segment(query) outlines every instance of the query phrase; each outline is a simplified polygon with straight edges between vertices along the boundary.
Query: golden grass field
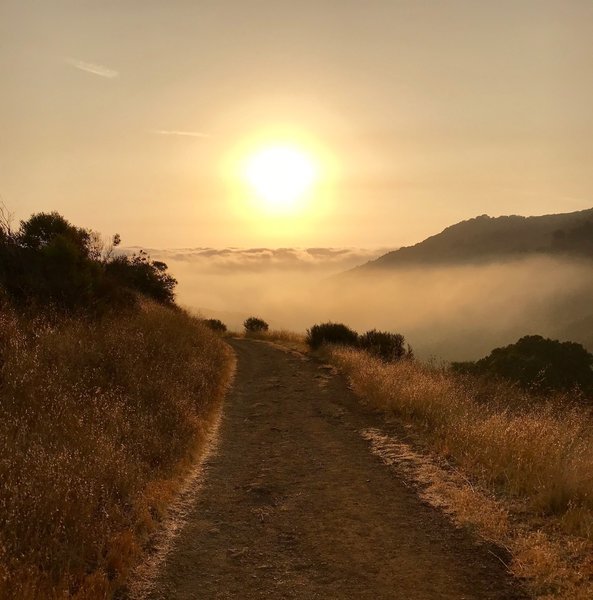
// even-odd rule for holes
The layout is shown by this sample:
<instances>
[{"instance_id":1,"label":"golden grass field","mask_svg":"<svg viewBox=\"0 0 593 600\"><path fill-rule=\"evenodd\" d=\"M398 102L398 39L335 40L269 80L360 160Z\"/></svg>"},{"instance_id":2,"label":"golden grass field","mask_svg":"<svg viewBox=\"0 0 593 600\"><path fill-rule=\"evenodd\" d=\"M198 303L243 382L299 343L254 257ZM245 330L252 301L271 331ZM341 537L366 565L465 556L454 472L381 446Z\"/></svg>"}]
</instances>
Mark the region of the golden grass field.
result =
<instances>
[{"instance_id":1,"label":"golden grass field","mask_svg":"<svg viewBox=\"0 0 593 600\"><path fill-rule=\"evenodd\" d=\"M348 378L353 388L367 405L412 425L412 429L437 456L444 456L462 473L467 484L450 496L453 511L462 522L475 526L486 537L507 548L514 558L510 568L515 574L526 579L535 595L540 598L592 598L593 561L591 557L593 534L593 420L590 409L571 402L571 397L559 396L537 400L509 385L453 375L448 370L407 360L387 364L362 351L339 347L328 349L328 357Z\"/></svg>"},{"instance_id":2,"label":"golden grass field","mask_svg":"<svg viewBox=\"0 0 593 600\"><path fill-rule=\"evenodd\" d=\"M0 597L26 600L70 597L82 600L109 598L120 588L179 487L187 468L197 459L231 377L234 364L232 354L220 338L181 311L164 308L147 302L140 311L95 322L78 319L23 318L4 306L0 314L0 400L3 412L0 422L0 506Z\"/></svg>"},{"instance_id":3,"label":"golden grass field","mask_svg":"<svg viewBox=\"0 0 593 600\"><path fill-rule=\"evenodd\" d=\"M184 476L200 454L233 372L233 355L220 337L183 312L145 302L141 311L101 320L26 318L5 307L0 314L0 400L4 409L0 429L0 509L6 518L0 525L0 597L30 600L70 597L82 600L109 598L122 587L179 489ZM564 394L538 399L508 384L453 374L445 368L405 359L388 364L360 350L329 346L316 354L338 366L362 400L371 408L408 424L421 445L454 467L454 479L433 482L456 521L476 528L482 536L506 548L512 557L509 569L526 580L535 597L586 599L593 595L593 417L590 409ZM246 335L305 352L305 336L282 330ZM438 467L420 467L438 479ZM399 451L414 454L409 447Z\"/></svg>"}]
</instances>

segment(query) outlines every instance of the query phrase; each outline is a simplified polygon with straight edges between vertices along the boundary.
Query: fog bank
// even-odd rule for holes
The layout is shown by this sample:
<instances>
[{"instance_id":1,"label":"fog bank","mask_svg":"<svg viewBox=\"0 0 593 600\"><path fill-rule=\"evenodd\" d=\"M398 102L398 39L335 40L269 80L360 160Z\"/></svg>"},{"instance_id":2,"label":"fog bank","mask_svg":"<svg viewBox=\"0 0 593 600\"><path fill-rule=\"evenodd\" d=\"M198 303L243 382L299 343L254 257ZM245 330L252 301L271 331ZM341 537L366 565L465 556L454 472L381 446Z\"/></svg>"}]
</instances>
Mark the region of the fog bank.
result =
<instances>
[{"instance_id":1,"label":"fog bank","mask_svg":"<svg viewBox=\"0 0 593 600\"><path fill-rule=\"evenodd\" d=\"M536 334L583 343L593 350L593 270L590 262L571 261L542 256L495 264L442 267L420 267L376 272L365 276L337 275L384 252L353 249L319 249L283 249L152 251L152 256L168 262L171 273L179 279L178 299L181 304L206 316L220 318L231 328L241 330L244 318L253 315L264 318L272 328L304 331L314 323L331 320L343 322L360 331L375 328L403 333L419 357L451 360L476 359L495 347L514 342L522 335Z\"/></svg>"}]
</instances>

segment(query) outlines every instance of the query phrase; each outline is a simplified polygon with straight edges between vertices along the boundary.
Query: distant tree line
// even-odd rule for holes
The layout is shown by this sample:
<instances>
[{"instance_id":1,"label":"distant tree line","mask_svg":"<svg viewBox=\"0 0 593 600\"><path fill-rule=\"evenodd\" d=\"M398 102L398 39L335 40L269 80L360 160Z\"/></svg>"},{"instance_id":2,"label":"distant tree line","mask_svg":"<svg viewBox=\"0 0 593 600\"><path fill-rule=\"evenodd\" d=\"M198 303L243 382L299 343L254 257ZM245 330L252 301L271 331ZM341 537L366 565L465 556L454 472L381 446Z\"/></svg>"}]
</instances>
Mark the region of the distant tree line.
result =
<instances>
[{"instance_id":1,"label":"distant tree line","mask_svg":"<svg viewBox=\"0 0 593 600\"><path fill-rule=\"evenodd\" d=\"M107 246L96 232L73 225L57 212L33 214L27 221L21 221L18 229L13 230L6 215L2 214L0 220L0 289L5 297L15 305L36 307L49 306L60 312L80 312L102 313L108 310L135 306L140 294L165 305L174 305L174 292L177 282L167 271L167 265L159 261L153 261L143 250L130 256L115 251L121 240L116 234Z\"/></svg>"},{"instance_id":2,"label":"distant tree line","mask_svg":"<svg viewBox=\"0 0 593 600\"><path fill-rule=\"evenodd\" d=\"M551 247L554 251L567 253L580 254L593 257L593 220L586 220L570 228L556 230L553 234Z\"/></svg>"}]
</instances>

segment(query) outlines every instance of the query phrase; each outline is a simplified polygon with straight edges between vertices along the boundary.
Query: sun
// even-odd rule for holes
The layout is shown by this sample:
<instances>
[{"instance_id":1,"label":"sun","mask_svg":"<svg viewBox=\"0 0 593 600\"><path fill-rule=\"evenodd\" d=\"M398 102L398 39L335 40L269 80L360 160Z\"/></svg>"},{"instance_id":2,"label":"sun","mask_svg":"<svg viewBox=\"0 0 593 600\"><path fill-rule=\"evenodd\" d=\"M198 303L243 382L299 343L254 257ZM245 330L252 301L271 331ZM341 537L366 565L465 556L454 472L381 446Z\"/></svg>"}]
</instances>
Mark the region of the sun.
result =
<instances>
[{"instance_id":1,"label":"sun","mask_svg":"<svg viewBox=\"0 0 593 600\"><path fill-rule=\"evenodd\" d=\"M266 146L256 151L245 159L243 172L244 178L250 188L258 200L262 202L268 211L278 213L285 213L293 211L296 207L311 191L318 177L318 167L313 156L295 146L278 144Z\"/></svg>"}]
</instances>

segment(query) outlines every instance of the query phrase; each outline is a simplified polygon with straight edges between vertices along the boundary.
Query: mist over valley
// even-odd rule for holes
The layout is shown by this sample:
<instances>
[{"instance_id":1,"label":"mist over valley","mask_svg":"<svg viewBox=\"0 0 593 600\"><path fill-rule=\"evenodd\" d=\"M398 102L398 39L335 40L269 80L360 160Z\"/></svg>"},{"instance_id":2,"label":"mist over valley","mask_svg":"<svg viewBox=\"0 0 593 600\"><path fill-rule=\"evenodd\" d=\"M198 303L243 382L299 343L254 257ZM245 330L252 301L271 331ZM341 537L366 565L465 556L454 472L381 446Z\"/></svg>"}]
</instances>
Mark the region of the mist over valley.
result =
<instances>
[{"instance_id":1,"label":"mist over valley","mask_svg":"<svg viewBox=\"0 0 593 600\"><path fill-rule=\"evenodd\" d=\"M341 321L360 331L376 328L402 333L419 357L449 360L468 360L478 358L497 346L508 344L529 333L574 341L593 349L593 284L589 229L593 210L569 214L540 217L479 217L453 226L415 246L394 251L341 248L222 249L150 250L152 256L166 262L179 281L178 297L181 304L208 317L220 318L232 329L241 330L244 318L256 314L266 319L273 328L303 332L316 322Z\"/></svg>"}]
</instances>

